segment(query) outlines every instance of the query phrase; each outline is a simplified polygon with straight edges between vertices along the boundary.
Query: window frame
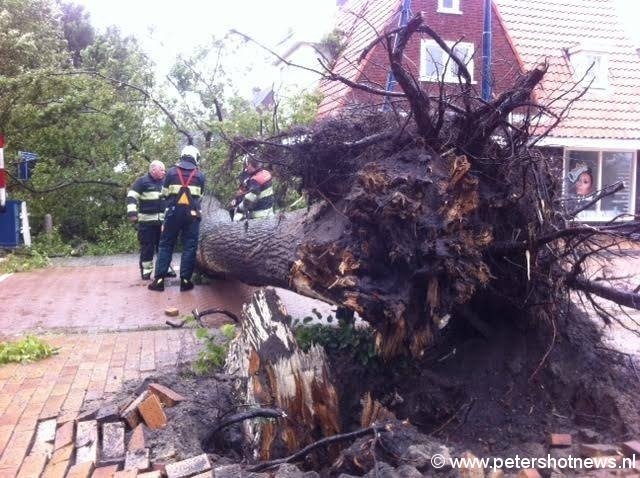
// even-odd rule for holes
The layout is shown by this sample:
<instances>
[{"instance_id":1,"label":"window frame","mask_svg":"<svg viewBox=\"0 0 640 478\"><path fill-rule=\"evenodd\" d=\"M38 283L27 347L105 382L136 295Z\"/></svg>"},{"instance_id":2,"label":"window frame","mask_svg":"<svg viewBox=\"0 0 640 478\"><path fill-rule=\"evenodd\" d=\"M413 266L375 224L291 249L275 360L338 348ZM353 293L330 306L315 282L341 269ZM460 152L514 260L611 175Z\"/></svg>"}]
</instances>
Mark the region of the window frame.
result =
<instances>
[{"instance_id":1,"label":"window frame","mask_svg":"<svg viewBox=\"0 0 640 478\"><path fill-rule=\"evenodd\" d=\"M442 52L444 57L447 53L432 39L422 38L420 45L420 63L419 80L425 82L439 83L439 82L456 84L464 80L453 74L451 68L455 63L447 54L447 59L444 64L444 72L440 72L436 67L438 74L430 76L426 74L427 59L431 59L431 55L428 55L429 47L434 46L438 48ZM471 77L471 83L475 85L474 72L475 61L474 58L476 50L473 42L449 41L444 41L452 50L456 47L465 46L470 49L471 53L466 65Z\"/></svg>"},{"instance_id":2,"label":"window frame","mask_svg":"<svg viewBox=\"0 0 640 478\"><path fill-rule=\"evenodd\" d=\"M461 0L450 0L454 3L452 7L446 7L444 4L444 0L438 0L438 4L437 11L438 13L453 14L462 14L461 7Z\"/></svg>"},{"instance_id":3,"label":"window frame","mask_svg":"<svg viewBox=\"0 0 640 478\"><path fill-rule=\"evenodd\" d=\"M629 192L629 196L628 209L626 213L629 217L622 218L617 220L624 221L634 220L632 216L636 213L636 197L638 189L637 179L638 165L638 154L636 150L620 148L613 148L565 147L563 154L563 178L562 185L564 196L568 197L570 196L565 179L570 169L570 154L572 151L597 152L597 169L596 173L597 179L594 189L598 191L602 189L604 162L604 157L605 153L622 153L631 154L631 169L629 175L631 184L627 185ZM602 209L602 198L594 204L595 210L587 210L578 214L575 220L587 222L606 222L616 217L606 213L613 210Z\"/></svg>"},{"instance_id":4,"label":"window frame","mask_svg":"<svg viewBox=\"0 0 640 478\"><path fill-rule=\"evenodd\" d=\"M591 89L600 90L607 90L609 87L609 51L602 47L597 45L580 45L568 50L569 58L574 78L577 82L581 80L587 82L591 81L585 75L591 64L587 57L595 57L599 58L599 62L597 70L588 74L593 74L594 81L591 84Z\"/></svg>"}]
</instances>

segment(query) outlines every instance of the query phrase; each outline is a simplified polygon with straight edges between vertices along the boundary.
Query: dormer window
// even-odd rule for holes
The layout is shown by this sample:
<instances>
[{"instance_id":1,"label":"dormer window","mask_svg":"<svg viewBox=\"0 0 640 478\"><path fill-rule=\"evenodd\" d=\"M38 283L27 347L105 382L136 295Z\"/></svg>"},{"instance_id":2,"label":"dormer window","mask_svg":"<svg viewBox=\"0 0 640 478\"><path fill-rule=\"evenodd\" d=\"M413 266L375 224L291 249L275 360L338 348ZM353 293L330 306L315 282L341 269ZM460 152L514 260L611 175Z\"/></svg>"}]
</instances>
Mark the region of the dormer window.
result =
<instances>
[{"instance_id":1,"label":"dormer window","mask_svg":"<svg viewBox=\"0 0 640 478\"><path fill-rule=\"evenodd\" d=\"M437 11L440 13L461 14L462 12L460 9L460 0L438 0L438 7Z\"/></svg>"},{"instance_id":2,"label":"dormer window","mask_svg":"<svg viewBox=\"0 0 640 478\"><path fill-rule=\"evenodd\" d=\"M578 47L568 51L572 67L574 71L574 77L576 81L581 81L583 85L591 84L591 88L598 89L604 89L608 87L608 56L606 52L595 48L586 49L582 47Z\"/></svg>"},{"instance_id":3,"label":"dormer window","mask_svg":"<svg viewBox=\"0 0 640 478\"><path fill-rule=\"evenodd\" d=\"M457 83L464 81L460 74L458 66L440 46L434 40L424 39L421 42L420 81L452 83ZM465 64L473 82L474 68L474 45L471 43L446 41L447 44L461 61Z\"/></svg>"}]
</instances>

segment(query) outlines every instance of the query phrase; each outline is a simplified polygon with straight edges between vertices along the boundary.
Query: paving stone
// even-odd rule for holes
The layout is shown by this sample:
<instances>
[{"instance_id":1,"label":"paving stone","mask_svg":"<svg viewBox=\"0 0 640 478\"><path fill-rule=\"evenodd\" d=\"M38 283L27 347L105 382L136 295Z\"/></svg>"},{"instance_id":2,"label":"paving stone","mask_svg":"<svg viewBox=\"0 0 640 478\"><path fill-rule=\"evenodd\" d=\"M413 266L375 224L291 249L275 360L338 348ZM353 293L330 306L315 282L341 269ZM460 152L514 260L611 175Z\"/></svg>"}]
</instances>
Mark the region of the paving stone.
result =
<instances>
[{"instance_id":1,"label":"paving stone","mask_svg":"<svg viewBox=\"0 0 640 478\"><path fill-rule=\"evenodd\" d=\"M75 440L76 454L75 463L78 464L87 462L91 462L95 463L97 461L98 439L98 425L96 420L91 420L89 421L81 421L77 423L77 428Z\"/></svg>"},{"instance_id":2,"label":"paving stone","mask_svg":"<svg viewBox=\"0 0 640 478\"><path fill-rule=\"evenodd\" d=\"M150 462L149 457L150 453L148 448L130 451L126 451L124 470L147 471L150 467Z\"/></svg>"},{"instance_id":3,"label":"paving stone","mask_svg":"<svg viewBox=\"0 0 640 478\"><path fill-rule=\"evenodd\" d=\"M54 450L58 450L64 446L74 443L75 425L75 421L68 421L57 428L54 444Z\"/></svg>"},{"instance_id":4,"label":"paving stone","mask_svg":"<svg viewBox=\"0 0 640 478\"><path fill-rule=\"evenodd\" d=\"M74 465L70 468L65 478L90 478L93 472L94 468L94 462L83 462Z\"/></svg>"},{"instance_id":5,"label":"paving stone","mask_svg":"<svg viewBox=\"0 0 640 478\"><path fill-rule=\"evenodd\" d=\"M162 473L161 475L160 471L155 470L157 471L153 471L142 473L137 475L137 478L162 478Z\"/></svg>"},{"instance_id":6,"label":"paving stone","mask_svg":"<svg viewBox=\"0 0 640 478\"><path fill-rule=\"evenodd\" d=\"M49 420L40 421L38 424L32 450L37 450L45 444L54 442L56 434L56 419L47 419Z\"/></svg>"},{"instance_id":7,"label":"paving stone","mask_svg":"<svg viewBox=\"0 0 640 478\"><path fill-rule=\"evenodd\" d=\"M178 403L185 400L185 397L165 386L157 383L150 383L149 386L149 391L156 395L160 400L162 404L166 407L173 407Z\"/></svg>"},{"instance_id":8,"label":"paving stone","mask_svg":"<svg viewBox=\"0 0 640 478\"><path fill-rule=\"evenodd\" d=\"M240 465L236 464L226 465L215 467L213 471L213 476L216 478L236 478L242 476L242 469Z\"/></svg>"},{"instance_id":9,"label":"paving stone","mask_svg":"<svg viewBox=\"0 0 640 478\"><path fill-rule=\"evenodd\" d=\"M187 477L210 470L212 466L211 462L207 454L203 454L184 460L174 463L166 464L166 471L168 478L182 478Z\"/></svg>"},{"instance_id":10,"label":"paving stone","mask_svg":"<svg viewBox=\"0 0 640 478\"><path fill-rule=\"evenodd\" d=\"M104 423L102 426L102 445L101 462L106 462L123 461L125 457L125 447L124 443L125 427L123 422L114 422L110 423Z\"/></svg>"},{"instance_id":11,"label":"paving stone","mask_svg":"<svg viewBox=\"0 0 640 478\"><path fill-rule=\"evenodd\" d=\"M167 419L160 401L156 395L151 393L143 402L138 405L138 410L144 421L147 426L152 429L157 429L165 427L167 422Z\"/></svg>"},{"instance_id":12,"label":"paving stone","mask_svg":"<svg viewBox=\"0 0 640 478\"><path fill-rule=\"evenodd\" d=\"M95 468L91 477L92 478L112 478L118 470L119 466L115 464L113 465L103 466Z\"/></svg>"},{"instance_id":13,"label":"paving stone","mask_svg":"<svg viewBox=\"0 0 640 478\"><path fill-rule=\"evenodd\" d=\"M22 463L17 478L29 478L38 477L43 471L45 467L46 462L48 458L48 454L44 452L40 451L38 452L33 452L26 457Z\"/></svg>"},{"instance_id":14,"label":"paving stone","mask_svg":"<svg viewBox=\"0 0 640 478\"><path fill-rule=\"evenodd\" d=\"M69 460L64 460L55 463L49 462L46 466L41 478L63 478L66 476L66 472L69 466Z\"/></svg>"},{"instance_id":15,"label":"paving stone","mask_svg":"<svg viewBox=\"0 0 640 478\"><path fill-rule=\"evenodd\" d=\"M112 478L136 478L138 475L136 471L132 470L122 470L124 471L119 471L114 474Z\"/></svg>"}]
</instances>

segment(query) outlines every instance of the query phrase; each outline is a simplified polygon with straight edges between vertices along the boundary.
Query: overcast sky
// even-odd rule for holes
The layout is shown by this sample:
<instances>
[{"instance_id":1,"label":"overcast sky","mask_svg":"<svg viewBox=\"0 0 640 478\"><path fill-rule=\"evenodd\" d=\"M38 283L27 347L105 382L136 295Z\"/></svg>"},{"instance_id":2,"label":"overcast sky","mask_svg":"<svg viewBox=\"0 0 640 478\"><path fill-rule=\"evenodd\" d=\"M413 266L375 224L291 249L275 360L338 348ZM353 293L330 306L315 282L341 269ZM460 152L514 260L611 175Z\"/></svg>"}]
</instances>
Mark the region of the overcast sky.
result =
<instances>
[{"instance_id":1,"label":"overcast sky","mask_svg":"<svg viewBox=\"0 0 640 478\"><path fill-rule=\"evenodd\" d=\"M262 42L272 46L283 39L289 29L295 28L300 40L317 41L333 28L333 18L336 8L336 0L247 0L243 1L201 0L181 0L169 2L162 0L74 0L78 3L85 5L91 15L92 23L100 29L115 24L125 33L131 33L140 39L144 47L157 63L169 65L177 52L188 53L193 46L204 43L213 35L221 37L232 28L247 34Z\"/></svg>"}]
</instances>

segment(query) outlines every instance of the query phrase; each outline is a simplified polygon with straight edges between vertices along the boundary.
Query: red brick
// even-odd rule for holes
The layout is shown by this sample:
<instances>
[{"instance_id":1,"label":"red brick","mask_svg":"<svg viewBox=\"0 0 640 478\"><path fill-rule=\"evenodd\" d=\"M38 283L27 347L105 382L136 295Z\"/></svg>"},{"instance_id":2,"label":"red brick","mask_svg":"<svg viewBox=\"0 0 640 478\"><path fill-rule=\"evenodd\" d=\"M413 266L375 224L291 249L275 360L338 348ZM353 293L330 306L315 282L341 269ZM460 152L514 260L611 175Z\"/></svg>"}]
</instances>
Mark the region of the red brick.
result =
<instances>
[{"instance_id":1,"label":"red brick","mask_svg":"<svg viewBox=\"0 0 640 478\"><path fill-rule=\"evenodd\" d=\"M64 423L57 429L55 439L54 446L54 450L57 450L62 447L70 444L74 443L75 427L75 421L69 421Z\"/></svg>"},{"instance_id":2,"label":"red brick","mask_svg":"<svg viewBox=\"0 0 640 478\"><path fill-rule=\"evenodd\" d=\"M124 471L119 471L114 474L112 478L135 478L138 476L136 471L134 470L122 470Z\"/></svg>"},{"instance_id":3,"label":"red brick","mask_svg":"<svg viewBox=\"0 0 640 478\"><path fill-rule=\"evenodd\" d=\"M149 391L158 396L162 404L166 407L171 407L175 405L180 402L186 400L183 396L163 385L156 383L151 383L149 386Z\"/></svg>"},{"instance_id":4,"label":"red brick","mask_svg":"<svg viewBox=\"0 0 640 478\"><path fill-rule=\"evenodd\" d=\"M130 437L129 442L127 448L128 451L132 451L142 449L146 448L145 447L144 424L139 424L133 431Z\"/></svg>"},{"instance_id":5,"label":"red brick","mask_svg":"<svg viewBox=\"0 0 640 478\"><path fill-rule=\"evenodd\" d=\"M31 478L40 476L45 466L47 459L47 454L43 452L35 452L37 453L32 453L25 458L18 474L18 478Z\"/></svg>"},{"instance_id":6,"label":"red brick","mask_svg":"<svg viewBox=\"0 0 640 478\"><path fill-rule=\"evenodd\" d=\"M93 420L88 421L82 421L77 423L77 428L75 440L76 452L76 458L75 463L93 462L97 462L97 455L98 433L97 421Z\"/></svg>"},{"instance_id":7,"label":"red brick","mask_svg":"<svg viewBox=\"0 0 640 478\"><path fill-rule=\"evenodd\" d=\"M65 478L90 478L93 472L95 466L93 462L85 462L83 463L79 463L71 467L68 472Z\"/></svg>"},{"instance_id":8,"label":"red brick","mask_svg":"<svg viewBox=\"0 0 640 478\"><path fill-rule=\"evenodd\" d=\"M140 421L140 417L138 411L138 405L144 401L149 395L149 391L144 391L134 400L125 408L121 414L122 418L126 420L130 427L133 428L138 425Z\"/></svg>"},{"instance_id":9,"label":"red brick","mask_svg":"<svg viewBox=\"0 0 640 478\"><path fill-rule=\"evenodd\" d=\"M570 434L562 433L551 433L549 438L549 442L551 447L557 447L572 446L572 438Z\"/></svg>"},{"instance_id":10,"label":"red brick","mask_svg":"<svg viewBox=\"0 0 640 478\"><path fill-rule=\"evenodd\" d=\"M66 472L69 466L69 460L64 460L55 463L49 462L47 465L41 478L63 478L66 476Z\"/></svg>"},{"instance_id":11,"label":"red brick","mask_svg":"<svg viewBox=\"0 0 640 478\"><path fill-rule=\"evenodd\" d=\"M95 468L91 477L92 478L112 478L118 470L119 466L117 465L111 465Z\"/></svg>"},{"instance_id":12,"label":"red brick","mask_svg":"<svg viewBox=\"0 0 640 478\"><path fill-rule=\"evenodd\" d=\"M137 478L162 478L162 474L158 471L152 471L143 473L137 475Z\"/></svg>"},{"instance_id":13,"label":"red brick","mask_svg":"<svg viewBox=\"0 0 640 478\"><path fill-rule=\"evenodd\" d=\"M156 395L150 394L143 402L138 405L138 410L147 426L152 429L158 429L166 426L167 419L160 401Z\"/></svg>"},{"instance_id":14,"label":"red brick","mask_svg":"<svg viewBox=\"0 0 640 478\"><path fill-rule=\"evenodd\" d=\"M69 461L73 453L74 449L73 443L62 447L54 452L48 464L53 464L65 461Z\"/></svg>"}]
</instances>

